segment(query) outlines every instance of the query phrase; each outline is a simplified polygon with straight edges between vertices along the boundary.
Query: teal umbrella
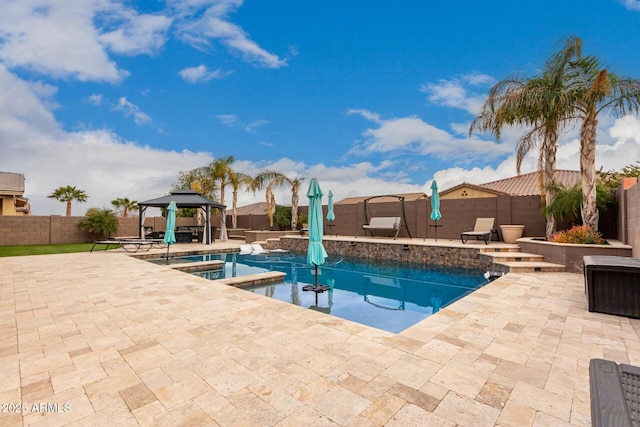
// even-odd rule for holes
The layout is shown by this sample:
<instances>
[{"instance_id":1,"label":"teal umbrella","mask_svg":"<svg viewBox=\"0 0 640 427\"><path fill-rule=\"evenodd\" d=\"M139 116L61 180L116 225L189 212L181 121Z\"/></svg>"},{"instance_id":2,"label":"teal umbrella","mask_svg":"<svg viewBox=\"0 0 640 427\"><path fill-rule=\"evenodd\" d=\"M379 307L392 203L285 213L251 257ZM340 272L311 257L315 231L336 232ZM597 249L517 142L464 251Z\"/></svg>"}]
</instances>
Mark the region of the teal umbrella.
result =
<instances>
[{"instance_id":1,"label":"teal umbrella","mask_svg":"<svg viewBox=\"0 0 640 427\"><path fill-rule=\"evenodd\" d=\"M435 239L437 242L437 230L438 226L437 221L441 219L440 206L440 201L437 184L436 180L433 180L431 186L432 191L431 202L431 211L430 218L435 222L434 226L435 234Z\"/></svg>"},{"instance_id":2,"label":"teal umbrella","mask_svg":"<svg viewBox=\"0 0 640 427\"><path fill-rule=\"evenodd\" d=\"M326 217L330 222L331 223L327 225L332 229L334 225L333 222L335 220L335 216L333 204L333 194L331 190L330 190L328 194L328 212Z\"/></svg>"},{"instance_id":3,"label":"teal umbrella","mask_svg":"<svg viewBox=\"0 0 640 427\"><path fill-rule=\"evenodd\" d=\"M331 221L335 220L334 208L333 203L333 194L331 190L330 190L328 194L328 207L327 220Z\"/></svg>"},{"instance_id":4,"label":"teal umbrella","mask_svg":"<svg viewBox=\"0 0 640 427\"><path fill-rule=\"evenodd\" d=\"M167 216L166 229L164 237L164 242L167 246L166 262L168 265L169 259L169 249L170 245L176 243L175 231L176 215L177 207L174 201L171 201L167 208Z\"/></svg>"},{"instance_id":5,"label":"teal umbrella","mask_svg":"<svg viewBox=\"0 0 640 427\"><path fill-rule=\"evenodd\" d=\"M308 246L307 263L311 265L315 265L316 274L315 275L315 286L318 287L318 266L324 264L325 260L328 256L326 251L322 243L323 235L322 191L316 178L312 178L307 194L309 200L308 219L308 236L309 242Z\"/></svg>"}]
</instances>

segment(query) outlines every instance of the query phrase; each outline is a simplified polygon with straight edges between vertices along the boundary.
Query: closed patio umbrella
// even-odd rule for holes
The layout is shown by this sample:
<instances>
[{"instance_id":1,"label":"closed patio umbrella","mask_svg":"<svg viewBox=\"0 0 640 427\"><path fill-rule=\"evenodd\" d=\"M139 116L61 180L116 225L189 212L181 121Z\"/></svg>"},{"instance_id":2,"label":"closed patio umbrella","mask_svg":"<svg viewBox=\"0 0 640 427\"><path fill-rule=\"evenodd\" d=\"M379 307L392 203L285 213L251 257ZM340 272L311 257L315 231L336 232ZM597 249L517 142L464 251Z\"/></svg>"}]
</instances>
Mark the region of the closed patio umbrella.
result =
<instances>
[{"instance_id":1,"label":"closed patio umbrella","mask_svg":"<svg viewBox=\"0 0 640 427\"><path fill-rule=\"evenodd\" d=\"M333 194L331 190L330 190L328 194L328 212L326 218L331 222L335 220L335 216L333 202ZM333 227L334 223L332 223L328 226Z\"/></svg>"},{"instance_id":2,"label":"closed patio umbrella","mask_svg":"<svg viewBox=\"0 0 640 427\"><path fill-rule=\"evenodd\" d=\"M176 215L177 207L175 202L171 201L167 209L167 214L166 231L164 237L164 243L167 244L166 264L170 263L169 262L169 251L170 245L176 243L175 231Z\"/></svg>"},{"instance_id":3,"label":"closed patio umbrella","mask_svg":"<svg viewBox=\"0 0 640 427\"><path fill-rule=\"evenodd\" d=\"M325 260L328 256L322 243L323 235L322 193L317 179L312 178L307 194L309 200L308 221L308 231L309 239L307 259L307 263L315 266L315 286L318 287L318 266L324 264Z\"/></svg>"},{"instance_id":4,"label":"closed patio umbrella","mask_svg":"<svg viewBox=\"0 0 640 427\"><path fill-rule=\"evenodd\" d=\"M437 241L437 230L438 226L437 221L441 219L440 205L440 201L439 197L438 188L436 180L433 180L431 186L432 191L431 202L431 211L430 218L435 222L434 227L435 237L435 241Z\"/></svg>"}]
</instances>

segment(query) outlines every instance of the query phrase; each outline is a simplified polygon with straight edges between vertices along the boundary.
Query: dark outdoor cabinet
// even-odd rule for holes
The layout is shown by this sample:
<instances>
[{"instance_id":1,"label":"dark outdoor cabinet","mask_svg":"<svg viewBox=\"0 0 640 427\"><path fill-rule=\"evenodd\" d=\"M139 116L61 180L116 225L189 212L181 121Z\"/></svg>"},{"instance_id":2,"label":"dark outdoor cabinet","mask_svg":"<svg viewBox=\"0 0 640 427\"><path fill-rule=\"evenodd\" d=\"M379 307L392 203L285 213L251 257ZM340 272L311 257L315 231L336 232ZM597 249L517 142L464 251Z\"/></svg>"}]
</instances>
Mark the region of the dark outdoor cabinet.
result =
<instances>
[{"instance_id":1,"label":"dark outdoor cabinet","mask_svg":"<svg viewBox=\"0 0 640 427\"><path fill-rule=\"evenodd\" d=\"M593 312L599 312L629 317L640 318L640 259L614 256L584 256L583 260L584 264L585 287L588 303L588 311Z\"/></svg>"}]
</instances>

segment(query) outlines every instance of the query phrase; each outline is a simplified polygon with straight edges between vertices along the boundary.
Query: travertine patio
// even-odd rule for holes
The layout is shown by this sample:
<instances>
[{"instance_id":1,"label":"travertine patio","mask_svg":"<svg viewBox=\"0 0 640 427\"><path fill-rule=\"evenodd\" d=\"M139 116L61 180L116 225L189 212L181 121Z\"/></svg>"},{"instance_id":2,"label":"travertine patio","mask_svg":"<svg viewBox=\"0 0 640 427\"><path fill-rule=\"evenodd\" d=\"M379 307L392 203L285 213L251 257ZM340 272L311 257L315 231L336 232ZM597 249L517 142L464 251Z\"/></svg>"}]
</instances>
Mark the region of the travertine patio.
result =
<instances>
[{"instance_id":1,"label":"travertine patio","mask_svg":"<svg viewBox=\"0 0 640 427\"><path fill-rule=\"evenodd\" d=\"M0 377L0 426L107 425L111 426L204 425L310 426L315 425L365 426L590 425L588 364L593 357L640 365L639 321L631 319L587 312L582 276L568 273L509 274L407 330L396 335L305 309L109 251L64 255L0 258Z\"/></svg>"}]
</instances>

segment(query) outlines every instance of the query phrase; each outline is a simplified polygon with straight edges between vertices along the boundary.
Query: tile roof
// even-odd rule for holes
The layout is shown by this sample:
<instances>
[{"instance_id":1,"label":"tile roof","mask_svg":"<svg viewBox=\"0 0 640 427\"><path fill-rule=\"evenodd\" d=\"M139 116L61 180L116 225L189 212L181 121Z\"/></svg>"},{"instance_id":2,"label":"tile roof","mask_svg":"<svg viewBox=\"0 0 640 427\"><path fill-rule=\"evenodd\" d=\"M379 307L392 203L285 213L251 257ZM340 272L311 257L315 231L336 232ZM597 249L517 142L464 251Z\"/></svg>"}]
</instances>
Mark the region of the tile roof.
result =
<instances>
[{"instance_id":1,"label":"tile roof","mask_svg":"<svg viewBox=\"0 0 640 427\"><path fill-rule=\"evenodd\" d=\"M478 187L508 194L514 196L519 196L540 195L537 171L532 173L524 174L509 178L490 182L478 185ZM571 187L580 183L580 172L571 170L556 170L556 179L558 183L566 187Z\"/></svg>"}]
</instances>

